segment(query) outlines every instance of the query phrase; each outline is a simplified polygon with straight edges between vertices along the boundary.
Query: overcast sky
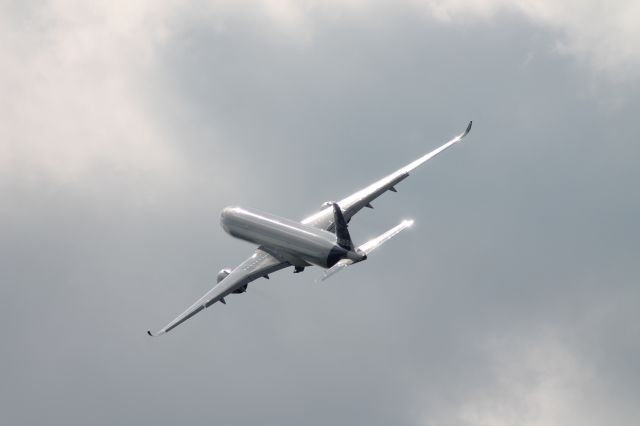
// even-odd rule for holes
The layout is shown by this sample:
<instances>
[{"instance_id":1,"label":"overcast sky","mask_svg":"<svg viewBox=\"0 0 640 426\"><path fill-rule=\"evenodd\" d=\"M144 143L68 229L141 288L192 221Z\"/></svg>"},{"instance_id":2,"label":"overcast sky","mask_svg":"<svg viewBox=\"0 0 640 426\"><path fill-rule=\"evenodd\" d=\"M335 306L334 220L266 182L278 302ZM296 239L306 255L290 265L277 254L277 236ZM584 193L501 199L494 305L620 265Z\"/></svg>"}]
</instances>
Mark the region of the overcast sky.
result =
<instances>
[{"instance_id":1,"label":"overcast sky","mask_svg":"<svg viewBox=\"0 0 640 426\"><path fill-rule=\"evenodd\" d=\"M220 1L132 2L55 0L2 2L0 6L0 312L0 410L4 425L382 425L467 426L636 425L640 423L640 65L640 7L637 1L532 0L270 1ZM294 276L289 269L252 284L246 294L232 296L159 339L149 338L144 331L161 327L213 286L219 269L236 266L250 254L253 246L227 236L218 225L221 208L234 203L298 219L316 211L322 202L343 197L449 140L471 121L475 124L469 138L429 163L351 222L353 238L360 243L411 216L417 223L364 262L319 285L317 267Z\"/></svg>"}]
</instances>

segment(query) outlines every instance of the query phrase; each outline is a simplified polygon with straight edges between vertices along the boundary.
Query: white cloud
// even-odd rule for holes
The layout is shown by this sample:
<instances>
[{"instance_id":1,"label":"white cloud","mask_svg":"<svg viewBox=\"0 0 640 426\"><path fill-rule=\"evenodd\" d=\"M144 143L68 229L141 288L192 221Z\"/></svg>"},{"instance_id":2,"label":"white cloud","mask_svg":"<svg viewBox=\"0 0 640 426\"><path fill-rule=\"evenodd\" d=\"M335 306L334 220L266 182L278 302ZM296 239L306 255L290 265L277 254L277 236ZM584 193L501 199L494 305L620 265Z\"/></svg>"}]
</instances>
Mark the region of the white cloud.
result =
<instances>
[{"instance_id":1,"label":"white cloud","mask_svg":"<svg viewBox=\"0 0 640 426\"><path fill-rule=\"evenodd\" d=\"M314 26L319 18L338 18L347 14L384 14L395 8L415 8L430 17L446 23L460 25L460 18L486 20L494 19L504 12L522 15L533 23L556 34L556 50L573 56L588 63L596 73L602 73L610 78L623 80L637 78L640 59L640 4L632 0L618 0L614 2L602 0L570 0L559 2L551 0L422 0L389 1L383 0L368 2L359 0L337 1L320 1L262 0L257 2L237 2L213 1L209 3L219 11L224 10L242 14L256 9L264 13L264 17L277 29L293 37L305 40L312 36Z\"/></svg>"},{"instance_id":2,"label":"white cloud","mask_svg":"<svg viewBox=\"0 0 640 426\"><path fill-rule=\"evenodd\" d=\"M405 3L396 1L381 1L373 2L374 9L399 8L410 5L419 9L431 17L447 23L459 25L459 18L474 18L486 20L494 19L502 12L521 14L534 24L557 33L557 51L572 55L581 60L586 60L596 72L603 72L609 77L622 79L637 78L640 64L640 3L633 0L618 0L613 2L604 0L569 0L560 2L552 0L409 0ZM340 11L354 12L372 8L372 2L353 1L341 2L311 1L299 2L264 0L263 3L270 16L286 28L310 29L315 15L320 11L333 15Z\"/></svg>"},{"instance_id":3,"label":"white cloud","mask_svg":"<svg viewBox=\"0 0 640 426\"><path fill-rule=\"evenodd\" d=\"M609 77L623 79L638 78L637 68L640 63L640 3L632 0L618 0L614 2L601 0L590 1L578 0L571 0L559 2L551 0L518 0L514 1L502 0L416 0L415 4L426 9L432 16L443 21L452 23L460 16L492 19L502 12L520 13L535 24L551 30L557 34L557 51L572 55L581 60L586 60L597 73L603 72Z\"/></svg>"},{"instance_id":4,"label":"white cloud","mask_svg":"<svg viewBox=\"0 0 640 426\"><path fill-rule=\"evenodd\" d=\"M431 18L452 24L460 22L459 17L486 20L495 19L503 11L523 14L535 24L550 29L557 34L557 51L569 54L590 65L591 69L617 79L635 79L640 68L640 11L640 3L628 0L614 2L570 0L565 2L522 0L407 0L403 2L350 0L346 1L219 1L157 3L152 1L124 2L64 0L53 0L40 4L20 3L2 6L0 17L0 109L0 167L5 174L25 177L35 172L71 181L97 166L128 169L133 168L165 173L181 166L175 143L165 140L162 120L148 107L152 101L140 83L154 79L158 51L173 34L173 25L178 25L180 17L196 16L222 32L235 17L249 15L267 25L262 30L279 32L304 44L313 38L314 29L323 19L336 19L356 15L381 15L394 8L418 8ZM166 88L168 100L171 96L171 88Z\"/></svg>"},{"instance_id":5,"label":"white cloud","mask_svg":"<svg viewBox=\"0 0 640 426\"><path fill-rule=\"evenodd\" d=\"M581 414L589 389L589 385L594 373L588 364L582 359L560 338L551 332L538 337L500 339L491 342L487 349L494 363L493 369L496 380L493 386L488 386L460 407L458 414L461 424L488 426L500 426L517 424L527 426L547 426L569 424L592 424Z\"/></svg>"},{"instance_id":6,"label":"white cloud","mask_svg":"<svg viewBox=\"0 0 640 426\"><path fill-rule=\"evenodd\" d=\"M487 358L477 357L477 369L491 373L484 376L484 381L471 383L454 396L448 391L449 401L439 400L437 404L426 405L427 409L419 410L419 424L430 425L450 424L464 426L506 426L511 425L534 426L558 426L570 424L599 425L615 417L620 424L630 424L627 412L618 413L610 406L594 409L604 397L602 393L602 380L596 365L568 343L568 338L550 329L536 333L529 333L519 336L511 335L486 339L482 350Z\"/></svg>"},{"instance_id":7,"label":"white cloud","mask_svg":"<svg viewBox=\"0 0 640 426\"><path fill-rule=\"evenodd\" d=\"M144 171L164 173L178 166L177 154L163 138L162 127L150 113L139 88L140 82L151 74L157 45L162 42L167 33L166 18L172 11L155 2L114 3L110 2L54 1L32 7L28 5L5 9L0 15L0 92L4 93L0 101L0 112L3 118L0 127L0 168L15 179L48 178L65 182L76 180L94 168Z\"/></svg>"}]
</instances>

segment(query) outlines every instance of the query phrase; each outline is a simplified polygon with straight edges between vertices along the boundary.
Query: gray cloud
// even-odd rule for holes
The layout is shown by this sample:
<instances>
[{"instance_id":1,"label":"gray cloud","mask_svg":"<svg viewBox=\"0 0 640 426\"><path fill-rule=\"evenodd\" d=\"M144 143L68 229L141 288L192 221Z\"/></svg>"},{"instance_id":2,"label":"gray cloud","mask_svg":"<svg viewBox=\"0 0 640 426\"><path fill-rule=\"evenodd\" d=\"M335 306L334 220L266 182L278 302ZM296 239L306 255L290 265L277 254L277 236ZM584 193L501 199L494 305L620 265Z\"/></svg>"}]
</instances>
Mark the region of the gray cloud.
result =
<instances>
[{"instance_id":1,"label":"gray cloud","mask_svg":"<svg viewBox=\"0 0 640 426\"><path fill-rule=\"evenodd\" d=\"M79 4L51 2L44 8L14 8L4 15L0 87L8 94L0 103L5 118L0 129L1 318L5 328L0 396L3 415L12 424L178 424L462 424L636 424L638 417L638 259L637 132L638 91L633 84L594 74L592 66L556 52L558 32L515 10L486 14L484 22L470 21L451 8L446 21L421 6L308 4L266 2L257 7L209 2L157 9L103 5L92 11ZM301 218L328 199L340 198L442 142L463 128L469 118L476 122L468 141L433 161L352 223L359 242L410 215L417 225L367 262L318 286L314 269L296 277L286 271L253 285L247 294L202 314L162 339L148 339L143 330L162 324L207 290L220 267L233 266L249 254L250 246L225 236L216 218L223 205L240 204Z\"/></svg>"}]
</instances>

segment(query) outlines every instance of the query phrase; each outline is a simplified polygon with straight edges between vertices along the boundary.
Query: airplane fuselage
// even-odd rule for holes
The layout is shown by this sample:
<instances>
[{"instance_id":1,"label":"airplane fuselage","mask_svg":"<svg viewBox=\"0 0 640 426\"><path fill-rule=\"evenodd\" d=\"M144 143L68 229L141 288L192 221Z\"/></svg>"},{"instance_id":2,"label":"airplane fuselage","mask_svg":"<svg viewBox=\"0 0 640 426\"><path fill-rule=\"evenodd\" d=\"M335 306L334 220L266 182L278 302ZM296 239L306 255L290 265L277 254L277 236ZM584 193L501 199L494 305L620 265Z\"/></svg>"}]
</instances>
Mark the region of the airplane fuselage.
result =
<instances>
[{"instance_id":1,"label":"airplane fuselage","mask_svg":"<svg viewBox=\"0 0 640 426\"><path fill-rule=\"evenodd\" d=\"M331 267L342 258L352 258L357 259L361 255L341 247L336 242L336 234L269 213L238 207L227 207L222 211L220 221L224 230L232 236L259 245L279 249L295 258L299 258L310 264L326 268Z\"/></svg>"}]
</instances>

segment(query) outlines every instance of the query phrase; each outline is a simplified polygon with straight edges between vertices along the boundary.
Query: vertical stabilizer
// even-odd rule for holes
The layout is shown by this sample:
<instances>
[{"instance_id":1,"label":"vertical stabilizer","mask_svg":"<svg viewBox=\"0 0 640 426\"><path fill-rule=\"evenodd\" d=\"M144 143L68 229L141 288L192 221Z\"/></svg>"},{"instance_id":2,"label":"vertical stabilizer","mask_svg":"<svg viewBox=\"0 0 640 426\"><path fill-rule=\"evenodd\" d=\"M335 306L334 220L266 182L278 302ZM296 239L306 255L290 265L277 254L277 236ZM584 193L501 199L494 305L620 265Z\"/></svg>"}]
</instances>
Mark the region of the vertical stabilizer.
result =
<instances>
[{"instance_id":1,"label":"vertical stabilizer","mask_svg":"<svg viewBox=\"0 0 640 426\"><path fill-rule=\"evenodd\" d=\"M337 239L337 244L341 247L347 250L351 251L355 248L352 241L348 230L348 226L341 209L337 203L332 203L334 215L335 231Z\"/></svg>"}]
</instances>

